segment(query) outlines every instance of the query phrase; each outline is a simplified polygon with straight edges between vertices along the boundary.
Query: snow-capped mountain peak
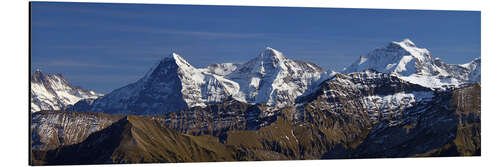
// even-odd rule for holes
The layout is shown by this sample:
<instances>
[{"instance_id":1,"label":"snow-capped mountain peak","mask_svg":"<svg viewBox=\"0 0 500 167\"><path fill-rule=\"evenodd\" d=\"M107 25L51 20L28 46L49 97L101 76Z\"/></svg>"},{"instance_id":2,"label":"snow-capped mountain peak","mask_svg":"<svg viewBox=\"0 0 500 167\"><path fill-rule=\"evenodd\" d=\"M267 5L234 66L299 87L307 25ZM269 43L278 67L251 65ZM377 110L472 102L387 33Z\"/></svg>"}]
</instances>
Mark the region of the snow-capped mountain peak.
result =
<instances>
[{"instance_id":1,"label":"snow-capped mountain peak","mask_svg":"<svg viewBox=\"0 0 500 167\"><path fill-rule=\"evenodd\" d=\"M112 113L122 113L144 115L168 113L194 107L204 107L209 104L218 103L230 98L244 102L283 106L290 104L307 90L316 85L323 79L327 78L328 74L317 66L311 63L296 61L286 58L284 54L268 46L259 55L247 62L242 64L227 63L212 65L207 68L197 69L177 53L173 53L159 61L143 78L136 82L118 89L95 101L90 109L92 111Z\"/></svg>"},{"instance_id":2,"label":"snow-capped mountain peak","mask_svg":"<svg viewBox=\"0 0 500 167\"><path fill-rule=\"evenodd\" d=\"M175 60L176 64L180 65L184 65L188 67L193 68L191 64L190 64L183 58L178 54L174 52L172 53L167 57L172 59Z\"/></svg>"},{"instance_id":3,"label":"snow-capped mountain peak","mask_svg":"<svg viewBox=\"0 0 500 167\"><path fill-rule=\"evenodd\" d=\"M81 87L71 85L67 79L61 74L45 74L40 71L42 70L36 70L33 74L31 78L31 112L35 112L43 110L57 110L64 109L66 106L74 104L80 100L85 99L94 99L101 96L93 91L89 91L81 88Z\"/></svg>"},{"instance_id":4,"label":"snow-capped mountain peak","mask_svg":"<svg viewBox=\"0 0 500 167\"><path fill-rule=\"evenodd\" d=\"M207 104L219 102L238 92L239 86L235 82L227 80L221 76L207 72L205 69L198 69L193 66L186 60L176 53L172 53L159 61L153 67L143 78L136 82L115 90L102 98L95 101L92 105L91 110L110 113L122 113L143 115L158 114L163 114L193 107L205 107Z\"/></svg>"},{"instance_id":5,"label":"snow-capped mountain peak","mask_svg":"<svg viewBox=\"0 0 500 167\"><path fill-rule=\"evenodd\" d=\"M238 97L244 98L247 102L260 103L271 105L284 106L293 102L296 98L304 93L310 87L327 75L321 68L313 64L289 59L281 52L270 47L266 47L259 55L259 56L239 66L235 71L227 76L227 78L238 83L240 87L240 91Z\"/></svg>"},{"instance_id":6,"label":"snow-capped mountain peak","mask_svg":"<svg viewBox=\"0 0 500 167\"><path fill-rule=\"evenodd\" d=\"M264 51L259 55L263 58L271 59L282 60L286 59L286 57L279 51L270 47L266 47Z\"/></svg>"},{"instance_id":7,"label":"snow-capped mountain peak","mask_svg":"<svg viewBox=\"0 0 500 167\"><path fill-rule=\"evenodd\" d=\"M398 41L393 41L393 43L398 43L396 44L403 45L409 47L416 47L416 46L410 39L406 38L404 39L402 40L404 41L396 42Z\"/></svg>"},{"instance_id":8,"label":"snow-capped mountain peak","mask_svg":"<svg viewBox=\"0 0 500 167\"><path fill-rule=\"evenodd\" d=\"M373 69L380 72L389 73L395 73L410 82L433 88L438 88L447 85L459 85L462 83L471 81L476 79L469 78L469 73L471 73L471 69L462 68L457 65L450 65L446 64L439 59L433 59L429 50L422 48L418 48L410 39L405 39L399 42L391 42L386 47L378 48L361 57L355 62L345 69L343 73L359 72L368 69Z\"/></svg>"},{"instance_id":9,"label":"snow-capped mountain peak","mask_svg":"<svg viewBox=\"0 0 500 167\"><path fill-rule=\"evenodd\" d=\"M374 69L380 72L390 73L392 72L397 73L404 76L408 76L417 73L434 73L435 69L429 65L432 60L432 56L428 50L423 48L418 48L412 41L408 39L404 39L403 41L397 42L393 42L389 43L386 47L378 48L370 52L366 55L360 57L360 59L345 69L344 73L358 72L367 69Z\"/></svg>"},{"instance_id":10,"label":"snow-capped mountain peak","mask_svg":"<svg viewBox=\"0 0 500 167\"><path fill-rule=\"evenodd\" d=\"M392 43L396 44L407 52L408 52L407 55L413 56L421 61L425 61L432 60L432 57L430 53L427 49L423 48L418 48L411 40L406 38L402 41L398 42L393 41Z\"/></svg>"}]
</instances>

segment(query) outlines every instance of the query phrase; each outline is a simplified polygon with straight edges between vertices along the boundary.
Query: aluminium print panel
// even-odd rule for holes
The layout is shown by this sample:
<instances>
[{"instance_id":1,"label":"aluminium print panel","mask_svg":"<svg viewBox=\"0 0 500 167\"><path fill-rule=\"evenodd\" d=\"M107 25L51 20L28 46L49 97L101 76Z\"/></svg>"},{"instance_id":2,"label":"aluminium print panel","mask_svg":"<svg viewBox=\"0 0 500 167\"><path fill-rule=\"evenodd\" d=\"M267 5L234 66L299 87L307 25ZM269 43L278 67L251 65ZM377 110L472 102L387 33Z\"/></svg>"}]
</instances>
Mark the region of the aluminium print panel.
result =
<instances>
[{"instance_id":1,"label":"aluminium print panel","mask_svg":"<svg viewBox=\"0 0 500 167\"><path fill-rule=\"evenodd\" d=\"M480 11L468 11L324 8L173 5L161 4L79 3L65 2L30 2L30 107L30 165L61 165L246 161L423 157L481 156L481 90Z\"/></svg>"}]
</instances>

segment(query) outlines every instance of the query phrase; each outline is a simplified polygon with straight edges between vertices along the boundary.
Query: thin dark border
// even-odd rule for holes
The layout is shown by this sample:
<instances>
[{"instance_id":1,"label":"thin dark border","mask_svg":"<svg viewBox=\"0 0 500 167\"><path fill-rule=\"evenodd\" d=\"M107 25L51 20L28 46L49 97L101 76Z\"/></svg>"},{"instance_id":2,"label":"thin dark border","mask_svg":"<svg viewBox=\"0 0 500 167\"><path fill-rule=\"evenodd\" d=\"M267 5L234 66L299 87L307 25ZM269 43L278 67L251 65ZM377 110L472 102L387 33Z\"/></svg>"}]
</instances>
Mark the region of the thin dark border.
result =
<instances>
[{"instance_id":1,"label":"thin dark border","mask_svg":"<svg viewBox=\"0 0 500 167\"><path fill-rule=\"evenodd\" d=\"M29 92L28 93L28 98L29 102L28 109L28 128L29 126L28 133L29 133L28 146L28 165L32 166L32 152L31 148L32 144L31 138L32 140L31 125L31 121L32 117L31 112L31 6L32 2L30 0L28 3L28 32L28 58L28 83L29 81L28 88Z\"/></svg>"}]
</instances>

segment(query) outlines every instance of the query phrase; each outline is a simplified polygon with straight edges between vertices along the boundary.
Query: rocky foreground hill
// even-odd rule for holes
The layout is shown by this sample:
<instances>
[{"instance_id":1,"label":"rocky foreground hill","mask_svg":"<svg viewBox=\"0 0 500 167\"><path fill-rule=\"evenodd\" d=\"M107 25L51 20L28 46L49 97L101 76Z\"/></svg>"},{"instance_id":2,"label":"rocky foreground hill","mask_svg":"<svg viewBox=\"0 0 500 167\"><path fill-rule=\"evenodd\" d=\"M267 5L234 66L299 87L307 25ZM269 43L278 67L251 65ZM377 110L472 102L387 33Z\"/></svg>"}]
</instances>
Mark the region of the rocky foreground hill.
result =
<instances>
[{"instance_id":1,"label":"rocky foreground hill","mask_svg":"<svg viewBox=\"0 0 500 167\"><path fill-rule=\"evenodd\" d=\"M481 110L480 59L461 65L452 65L433 58L428 50L417 48L409 39L401 42L391 42L388 46L374 50L350 66L342 73L328 72L311 63L287 59L281 52L268 48L257 57L243 64L226 63L213 65L203 69L195 68L177 54L173 54L159 62L141 79L101 97L86 98L58 109L49 109L33 113L31 123L31 146L30 163L34 165L128 163L228 161L255 160L279 160L401 157L458 156L481 156L480 115Z\"/></svg>"}]
</instances>

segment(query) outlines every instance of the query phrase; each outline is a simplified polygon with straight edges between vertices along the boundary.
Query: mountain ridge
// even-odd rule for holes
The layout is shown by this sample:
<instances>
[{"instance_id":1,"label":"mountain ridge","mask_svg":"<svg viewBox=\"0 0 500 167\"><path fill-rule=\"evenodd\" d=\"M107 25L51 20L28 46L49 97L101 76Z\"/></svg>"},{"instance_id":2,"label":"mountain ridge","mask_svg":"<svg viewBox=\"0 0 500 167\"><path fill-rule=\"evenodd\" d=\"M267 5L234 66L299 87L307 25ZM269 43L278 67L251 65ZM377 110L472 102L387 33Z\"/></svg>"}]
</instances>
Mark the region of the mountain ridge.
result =
<instances>
[{"instance_id":1,"label":"mountain ridge","mask_svg":"<svg viewBox=\"0 0 500 167\"><path fill-rule=\"evenodd\" d=\"M353 64L354 72L340 73L324 70L314 64L290 59L278 50L268 47L254 58L242 64L230 63L217 64L204 68L196 68L175 52L159 60L145 75L135 82L117 89L106 95L95 99L83 99L60 110L38 112L31 114L31 164L77 164L167 162L196 162L219 161L325 159L348 158L426 157L433 156L481 156L480 116L481 112L480 58L464 64L447 64L438 59L433 59L428 50L419 48L408 38L400 42L391 42L388 47L377 49ZM421 84L422 80L436 85ZM44 78L34 78L39 84Z\"/></svg>"},{"instance_id":2,"label":"mountain ridge","mask_svg":"<svg viewBox=\"0 0 500 167\"><path fill-rule=\"evenodd\" d=\"M155 63L147 73L137 81L120 88L116 89L100 98L82 100L78 105L74 102L61 105L58 109L64 109L68 105L72 105L67 109L81 111L93 111L120 114L152 115L173 112L194 107L202 107L223 102L225 99L232 98L242 102L253 104L264 104L272 106L282 107L293 105L297 99L314 92L321 83L334 77L337 73L333 71L326 71L312 63L289 59L281 52L271 47L267 47L255 57L244 63L228 63L214 64L204 68L196 68L177 53L173 52ZM392 41L385 47L378 48L361 57L342 72L344 74L373 70L384 73L391 73L406 81L426 87L436 89L442 89L448 87L459 87L466 83L480 82L481 66L480 57L466 64L447 64L438 59L433 59L428 49L418 48L409 38L398 42Z\"/></svg>"},{"instance_id":3,"label":"mountain ridge","mask_svg":"<svg viewBox=\"0 0 500 167\"><path fill-rule=\"evenodd\" d=\"M456 65L454 64L447 64L439 59L434 59L431 54L430 51L424 48L419 48L409 39L405 39L399 42L394 41L389 43L387 46L378 48L362 56L356 61L344 69L342 73L358 72L367 69L374 69L380 72L397 74L405 80L431 88L440 88L450 86L458 86L464 83L480 82L480 58L477 58L465 64Z\"/></svg>"},{"instance_id":4,"label":"mountain ridge","mask_svg":"<svg viewBox=\"0 0 500 167\"><path fill-rule=\"evenodd\" d=\"M225 64L213 65L208 68L197 69L175 52L161 60L144 76L136 82L115 90L90 104L90 110L98 112L145 115L166 113L194 107L205 107L209 104L219 103L230 97L243 102L283 106L292 104L296 97L300 96L310 87L327 78L327 73L316 65L310 63L292 60L287 58L280 52L268 47L256 57L243 64ZM78 110L78 107L73 109Z\"/></svg>"},{"instance_id":5,"label":"mountain ridge","mask_svg":"<svg viewBox=\"0 0 500 167\"><path fill-rule=\"evenodd\" d=\"M30 112L37 112L43 110L57 110L64 109L66 106L74 104L80 100L85 99L93 99L97 98L102 95L95 92L91 90L86 90L78 86L72 85L61 73L55 74L43 74L40 70L36 70L31 77L30 94L30 106L31 104Z\"/></svg>"}]
</instances>

